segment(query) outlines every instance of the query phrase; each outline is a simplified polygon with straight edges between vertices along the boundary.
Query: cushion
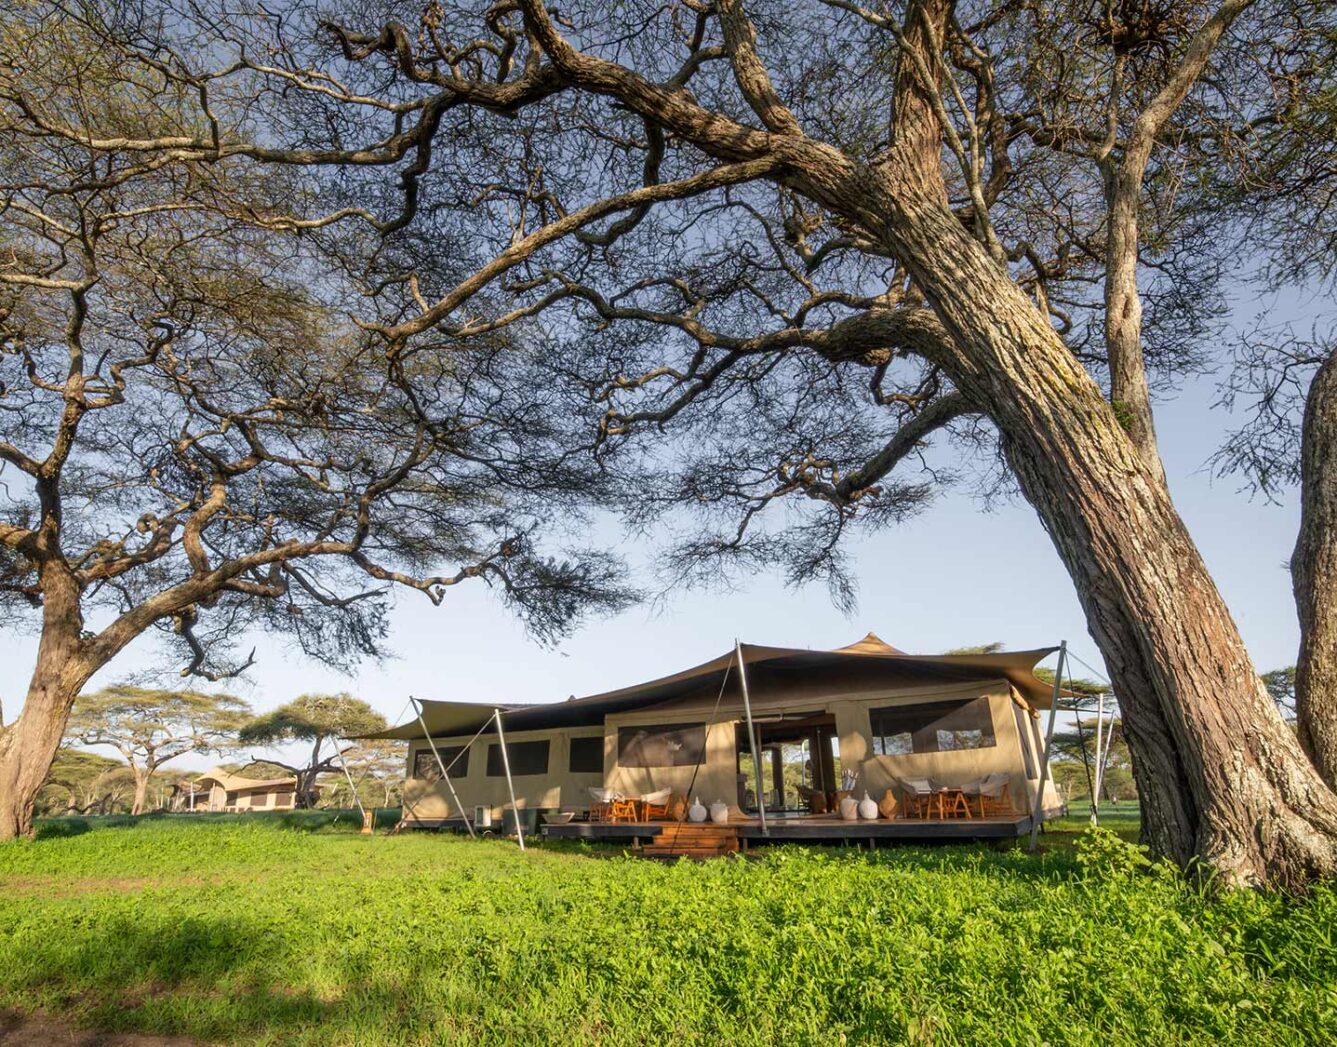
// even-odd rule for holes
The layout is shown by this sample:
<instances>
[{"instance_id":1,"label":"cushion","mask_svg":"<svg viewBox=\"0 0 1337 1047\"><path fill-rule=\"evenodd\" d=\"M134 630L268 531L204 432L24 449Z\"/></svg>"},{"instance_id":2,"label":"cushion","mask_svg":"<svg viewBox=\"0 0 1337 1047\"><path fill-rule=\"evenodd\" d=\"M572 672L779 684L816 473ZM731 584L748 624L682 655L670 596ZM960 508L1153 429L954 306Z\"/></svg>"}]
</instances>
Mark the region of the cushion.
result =
<instances>
[{"instance_id":1,"label":"cushion","mask_svg":"<svg viewBox=\"0 0 1337 1047\"><path fill-rule=\"evenodd\" d=\"M880 816L887 819L893 819L897 809L897 800L893 789L887 789L878 803L878 808Z\"/></svg>"},{"instance_id":2,"label":"cushion","mask_svg":"<svg viewBox=\"0 0 1337 1047\"><path fill-rule=\"evenodd\" d=\"M682 821L686 819L689 805L685 795L675 792L668 798L667 811L667 818L674 821Z\"/></svg>"},{"instance_id":3,"label":"cushion","mask_svg":"<svg viewBox=\"0 0 1337 1047\"><path fill-rule=\"evenodd\" d=\"M928 792L932 791L932 786L928 778L903 778L903 784L908 788L917 792Z\"/></svg>"}]
</instances>

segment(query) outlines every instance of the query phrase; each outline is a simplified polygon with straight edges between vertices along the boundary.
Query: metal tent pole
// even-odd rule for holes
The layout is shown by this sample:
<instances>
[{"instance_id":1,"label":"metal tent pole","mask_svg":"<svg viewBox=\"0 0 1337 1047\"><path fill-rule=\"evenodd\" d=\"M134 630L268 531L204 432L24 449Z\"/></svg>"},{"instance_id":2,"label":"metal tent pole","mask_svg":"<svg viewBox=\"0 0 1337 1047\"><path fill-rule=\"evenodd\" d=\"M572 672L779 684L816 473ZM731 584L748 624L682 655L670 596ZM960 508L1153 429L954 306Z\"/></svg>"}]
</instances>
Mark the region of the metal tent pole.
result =
<instances>
[{"instance_id":1,"label":"metal tent pole","mask_svg":"<svg viewBox=\"0 0 1337 1047\"><path fill-rule=\"evenodd\" d=\"M1104 695L1103 690L1098 696L1097 721L1095 735L1096 750L1095 755L1095 769L1093 791L1090 801L1090 824L1098 826L1099 818L1098 810L1100 787L1102 741L1104 718Z\"/></svg>"},{"instance_id":2,"label":"metal tent pole","mask_svg":"<svg viewBox=\"0 0 1337 1047\"><path fill-rule=\"evenodd\" d=\"M356 787L349 771L342 751L336 746L336 755L338 756L341 768L350 787L350 792L354 802L359 810L365 825L366 815L366 811L356 792Z\"/></svg>"},{"instance_id":3,"label":"metal tent pole","mask_svg":"<svg viewBox=\"0 0 1337 1047\"><path fill-rule=\"evenodd\" d=\"M751 707L744 660L740 642L736 639L735 643L750 747L753 759L757 790L758 811L763 835L769 836L764 799L764 784L762 778L761 765Z\"/></svg>"},{"instance_id":4,"label":"metal tent pole","mask_svg":"<svg viewBox=\"0 0 1337 1047\"><path fill-rule=\"evenodd\" d=\"M424 719L421 703L415 698L411 696L409 701L413 704L418 720L424 731L424 735L438 765L442 778L450 792L470 837L476 839L473 827L459 799L443 761L433 741Z\"/></svg>"},{"instance_id":5,"label":"metal tent pole","mask_svg":"<svg viewBox=\"0 0 1337 1047\"><path fill-rule=\"evenodd\" d=\"M1060 643L1059 656L1055 676L1054 689L1047 729L1044 749L1036 795L1036 799L1032 812L1032 822L1029 849L1033 851L1037 847L1039 827L1041 823L1044 788L1049 776L1051 750L1062 680L1066 659L1066 639Z\"/></svg>"},{"instance_id":6,"label":"metal tent pole","mask_svg":"<svg viewBox=\"0 0 1337 1047\"><path fill-rule=\"evenodd\" d=\"M515 820L518 844L521 851L525 850L524 840L509 762L502 724L502 715L500 709L494 709L494 715L511 805Z\"/></svg>"}]
</instances>

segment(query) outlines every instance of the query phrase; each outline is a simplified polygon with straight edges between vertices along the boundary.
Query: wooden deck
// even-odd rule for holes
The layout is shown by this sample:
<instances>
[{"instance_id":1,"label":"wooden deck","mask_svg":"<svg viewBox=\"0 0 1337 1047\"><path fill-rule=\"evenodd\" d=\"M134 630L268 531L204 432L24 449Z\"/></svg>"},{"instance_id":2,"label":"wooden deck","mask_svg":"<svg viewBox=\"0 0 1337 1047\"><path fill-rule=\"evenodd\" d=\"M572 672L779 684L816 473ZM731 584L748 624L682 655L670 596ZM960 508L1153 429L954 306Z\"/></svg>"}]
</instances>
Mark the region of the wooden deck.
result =
<instances>
[{"instance_id":1,"label":"wooden deck","mask_svg":"<svg viewBox=\"0 0 1337 1047\"><path fill-rule=\"evenodd\" d=\"M768 818L767 831L763 832L759 818L732 820L723 826L681 824L674 822L576 822L544 825L540 831L546 838L657 844L659 837L689 828L713 828L729 830L745 846L754 843L803 842L811 843L900 841L909 842L941 842L1017 838L1030 832L1031 819L1020 814L1014 818L982 818L935 820L904 819L851 822L829 814Z\"/></svg>"}]
</instances>

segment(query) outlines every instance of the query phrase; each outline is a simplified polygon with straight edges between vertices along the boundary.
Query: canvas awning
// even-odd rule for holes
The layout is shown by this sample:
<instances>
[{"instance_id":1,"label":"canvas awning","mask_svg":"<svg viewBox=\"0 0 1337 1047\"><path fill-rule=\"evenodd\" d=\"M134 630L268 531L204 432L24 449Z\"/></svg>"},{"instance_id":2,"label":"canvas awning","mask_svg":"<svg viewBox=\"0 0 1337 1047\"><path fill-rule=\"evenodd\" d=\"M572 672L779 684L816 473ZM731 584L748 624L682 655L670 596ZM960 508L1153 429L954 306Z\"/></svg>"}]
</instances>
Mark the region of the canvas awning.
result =
<instances>
[{"instance_id":1,"label":"canvas awning","mask_svg":"<svg viewBox=\"0 0 1337 1047\"><path fill-rule=\"evenodd\" d=\"M1037 710L1052 705L1053 687L1033 675L1036 664L1059 648L1051 647L1022 651L951 655L911 655L890 646L871 633L856 643L836 650L824 651L741 644L742 655L753 683L754 704L764 705L767 678L797 674L855 675L898 687L1005 679ZM495 708L502 708L508 732L601 724L607 715L649 707L711 687L719 687L726 672L737 663L733 649L717 658L666 677L599 694L562 702L526 705L498 705L453 701L422 700L423 719L433 738L473 733L484 726ZM426 736L418 719L367 737L380 739L419 740Z\"/></svg>"}]
</instances>

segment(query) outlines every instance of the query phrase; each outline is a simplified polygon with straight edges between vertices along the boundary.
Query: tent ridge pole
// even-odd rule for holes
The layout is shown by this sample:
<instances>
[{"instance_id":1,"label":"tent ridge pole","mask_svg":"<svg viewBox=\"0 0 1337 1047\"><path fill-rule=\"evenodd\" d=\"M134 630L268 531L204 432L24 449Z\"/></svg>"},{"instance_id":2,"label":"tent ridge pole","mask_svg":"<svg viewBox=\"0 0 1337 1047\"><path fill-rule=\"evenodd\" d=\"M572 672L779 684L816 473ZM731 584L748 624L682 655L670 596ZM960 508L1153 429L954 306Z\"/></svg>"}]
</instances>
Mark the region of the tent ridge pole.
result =
<instances>
[{"instance_id":1,"label":"tent ridge pole","mask_svg":"<svg viewBox=\"0 0 1337 1047\"><path fill-rule=\"evenodd\" d=\"M494 712L494 716L511 805L515 819L518 844L521 851L525 850L525 843L517 805L505 739L502 724L502 711L498 707Z\"/></svg>"},{"instance_id":2,"label":"tent ridge pole","mask_svg":"<svg viewBox=\"0 0 1337 1047\"><path fill-rule=\"evenodd\" d=\"M427 727L423 715L421 703L414 697L410 695L410 701L417 713L417 717L424 731L424 735L432 752L444 781L451 794L468 833L471 838L476 838L473 827L460 801L443 761Z\"/></svg>"},{"instance_id":3,"label":"tent ridge pole","mask_svg":"<svg viewBox=\"0 0 1337 1047\"><path fill-rule=\"evenodd\" d=\"M1039 830L1043 816L1043 798L1045 785L1049 777L1050 763L1050 756L1067 653L1065 639L1060 645L1049 718L1047 726L1045 743L1034 805L1031 813L1032 821L1029 850L1034 851L1037 845Z\"/></svg>"},{"instance_id":4,"label":"tent ridge pole","mask_svg":"<svg viewBox=\"0 0 1337 1047\"><path fill-rule=\"evenodd\" d=\"M770 836L766 815L764 791L757 739L753 719L741 642L736 637L735 644L747 727L756 780L758 811L763 835Z\"/></svg>"}]
</instances>

